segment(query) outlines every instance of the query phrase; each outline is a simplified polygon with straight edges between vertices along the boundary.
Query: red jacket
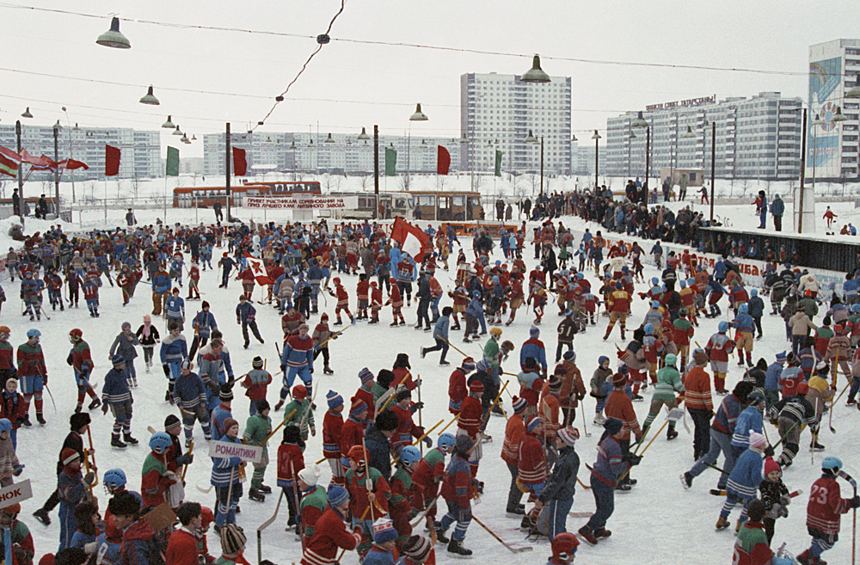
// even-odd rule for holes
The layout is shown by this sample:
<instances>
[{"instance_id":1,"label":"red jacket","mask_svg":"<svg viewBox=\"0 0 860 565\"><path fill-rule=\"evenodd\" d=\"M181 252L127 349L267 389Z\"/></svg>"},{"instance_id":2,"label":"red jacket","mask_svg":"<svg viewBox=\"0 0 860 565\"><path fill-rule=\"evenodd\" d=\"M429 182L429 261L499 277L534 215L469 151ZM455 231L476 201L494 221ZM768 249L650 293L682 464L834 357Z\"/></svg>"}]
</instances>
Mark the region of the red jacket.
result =
<instances>
[{"instance_id":1,"label":"red jacket","mask_svg":"<svg viewBox=\"0 0 860 565\"><path fill-rule=\"evenodd\" d=\"M364 434L365 425L357 421L351 417L348 417L343 424L339 439L340 453L345 456L352 447L356 445L361 445ZM324 437L325 439L325 430Z\"/></svg>"},{"instance_id":2,"label":"red jacket","mask_svg":"<svg viewBox=\"0 0 860 565\"><path fill-rule=\"evenodd\" d=\"M546 482L547 474L545 454L543 445L538 437L532 433L526 432L519 446L518 475L519 480L523 485L530 486L536 486Z\"/></svg>"},{"instance_id":3,"label":"red jacket","mask_svg":"<svg viewBox=\"0 0 860 565\"><path fill-rule=\"evenodd\" d=\"M460 368L456 368L451 374L449 378L448 397L449 395L449 411L455 415L460 413L463 400L467 397L468 393L466 385L466 375Z\"/></svg>"},{"instance_id":4,"label":"red jacket","mask_svg":"<svg viewBox=\"0 0 860 565\"><path fill-rule=\"evenodd\" d=\"M301 448L295 444L286 443L282 444L278 447L277 462L277 476L278 486L283 486L279 483L292 482L299 471L305 468L303 454Z\"/></svg>"},{"instance_id":5,"label":"red jacket","mask_svg":"<svg viewBox=\"0 0 860 565\"><path fill-rule=\"evenodd\" d=\"M181 528L171 533L165 555L165 565L198 565L198 557L197 538L192 534L183 528Z\"/></svg>"},{"instance_id":6,"label":"red jacket","mask_svg":"<svg viewBox=\"0 0 860 565\"><path fill-rule=\"evenodd\" d=\"M371 388L360 387L353 396L351 400L359 399L365 402L368 412L368 420L374 420L375 416L375 405L373 395Z\"/></svg>"},{"instance_id":7,"label":"red jacket","mask_svg":"<svg viewBox=\"0 0 860 565\"><path fill-rule=\"evenodd\" d=\"M474 441L480 430L482 419L482 408L481 401L477 398L470 395L465 398L462 404L458 421L458 428L463 429Z\"/></svg>"},{"instance_id":8,"label":"red jacket","mask_svg":"<svg viewBox=\"0 0 860 565\"><path fill-rule=\"evenodd\" d=\"M368 280L364 280L358 282L356 289L357 296L359 301L368 301L369 290L370 286Z\"/></svg>"},{"instance_id":9,"label":"red jacket","mask_svg":"<svg viewBox=\"0 0 860 565\"><path fill-rule=\"evenodd\" d=\"M850 499L841 499L840 486L835 477L823 476L813 483L807 507L807 528L818 530L826 535L838 534L840 530L840 516L851 510Z\"/></svg>"},{"instance_id":10,"label":"red jacket","mask_svg":"<svg viewBox=\"0 0 860 565\"><path fill-rule=\"evenodd\" d=\"M327 459L340 459L341 455L341 451L339 443L344 425L342 414L330 411L326 412L323 422L323 443L324 457Z\"/></svg>"},{"instance_id":11,"label":"red jacket","mask_svg":"<svg viewBox=\"0 0 860 565\"><path fill-rule=\"evenodd\" d=\"M342 284L336 285L337 307L340 308L347 308L349 304L349 297L347 292Z\"/></svg>"},{"instance_id":12,"label":"red jacket","mask_svg":"<svg viewBox=\"0 0 860 565\"><path fill-rule=\"evenodd\" d=\"M328 507L315 524L315 533L305 549L301 561L301 565L333 565L337 557L338 549L351 550L355 549L361 540L361 535L349 532L343 518L336 510Z\"/></svg>"},{"instance_id":13,"label":"red jacket","mask_svg":"<svg viewBox=\"0 0 860 565\"><path fill-rule=\"evenodd\" d=\"M522 414L513 414L508 420L505 430L505 435L502 449L501 458L507 463L511 465L518 465L520 444L525 433L525 426Z\"/></svg>"}]
</instances>

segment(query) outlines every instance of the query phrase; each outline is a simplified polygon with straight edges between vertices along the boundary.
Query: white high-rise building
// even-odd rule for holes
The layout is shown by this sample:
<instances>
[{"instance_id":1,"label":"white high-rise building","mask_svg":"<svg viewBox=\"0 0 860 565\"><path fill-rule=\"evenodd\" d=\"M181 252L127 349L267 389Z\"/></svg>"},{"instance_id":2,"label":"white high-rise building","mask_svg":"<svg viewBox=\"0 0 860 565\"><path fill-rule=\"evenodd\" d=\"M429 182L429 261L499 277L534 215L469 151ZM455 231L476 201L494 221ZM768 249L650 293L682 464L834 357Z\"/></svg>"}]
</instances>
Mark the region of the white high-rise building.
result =
<instances>
[{"instance_id":1,"label":"white high-rise building","mask_svg":"<svg viewBox=\"0 0 860 565\"><path fill-rule=\"evenodd\" d=\"M845 94L858 83L860 76L860 39L841 39L809 46L809 103L806 176L836 180L859 179L858 166L860 155L860 145L858 141L858 117L860 100L845 98ZM834 120L838 109L844 117L845 121ZM818 117L821 123L814 123Z\"/></svg>"},{"instance_id":2,"label":"white high-rise building","mask_svg":"<svg viewBox=\"0 0 860 565\"><path fill-rule=\"evenodd\" d=\"M544 152L544 175L549 176L571 173L571 77L552 77L549 83L523 83L518 75L468 73L461 75L461 133L469 142L461 153L460 169L464 171L494 173L496 149L502 152L501 172L536 173L540 171L540 143L525 143L530 131L536 139L543 138Z\"/></svg>"}]
</instances>

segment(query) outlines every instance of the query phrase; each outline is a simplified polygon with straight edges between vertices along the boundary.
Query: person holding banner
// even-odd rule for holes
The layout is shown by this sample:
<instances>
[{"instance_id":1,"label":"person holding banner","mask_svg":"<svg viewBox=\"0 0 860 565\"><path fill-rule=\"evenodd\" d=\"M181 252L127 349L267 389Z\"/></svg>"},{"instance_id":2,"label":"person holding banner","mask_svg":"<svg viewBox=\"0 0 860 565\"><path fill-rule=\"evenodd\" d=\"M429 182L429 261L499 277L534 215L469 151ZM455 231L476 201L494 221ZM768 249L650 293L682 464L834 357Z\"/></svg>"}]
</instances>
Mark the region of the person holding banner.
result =
<instances>
[{"instance_id":1,"label":"person holding banner","mask_svg":"<svg viewBox=\"0 0 860 565\"><path fill-rule=\"evenodd\" d=\"M214 457L210 482L216 489L218 503L216 507L215 519L217 532L227 524L234 524L236 509L243 492L239 469L245 466L245 462L240 457ZM239 444L243 443L239 438L239 422L231 417L224 421L225 435L218 441Z\"/></svg>"}]
</instances>

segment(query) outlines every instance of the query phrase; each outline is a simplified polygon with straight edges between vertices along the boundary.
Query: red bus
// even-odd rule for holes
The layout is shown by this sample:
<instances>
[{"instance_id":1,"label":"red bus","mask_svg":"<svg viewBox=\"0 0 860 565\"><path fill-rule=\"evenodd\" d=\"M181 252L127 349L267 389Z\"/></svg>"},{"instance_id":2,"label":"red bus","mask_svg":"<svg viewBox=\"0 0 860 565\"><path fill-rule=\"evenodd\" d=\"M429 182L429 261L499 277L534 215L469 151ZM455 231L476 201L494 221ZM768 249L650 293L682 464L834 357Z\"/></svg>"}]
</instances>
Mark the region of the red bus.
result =
<instances>
[{"instance_id":1,"label":"red bus","mask_svg":"<svg viewBox=\"0 0 860 565\"><path fill-rule=\"evenodd\" d=\"M296 194L321 194L320 182L314 181L280 181L278 182L255 182L231 187L232 204L239 207L243 205L243 200L246 195L250 197L265 196L290 196ZM174 187L173 208L212 207L216 201L220 201L223 207L227 205L226 188L222 186L212 187L204 186L200 187Z\"/></svg>"}]
</instances>

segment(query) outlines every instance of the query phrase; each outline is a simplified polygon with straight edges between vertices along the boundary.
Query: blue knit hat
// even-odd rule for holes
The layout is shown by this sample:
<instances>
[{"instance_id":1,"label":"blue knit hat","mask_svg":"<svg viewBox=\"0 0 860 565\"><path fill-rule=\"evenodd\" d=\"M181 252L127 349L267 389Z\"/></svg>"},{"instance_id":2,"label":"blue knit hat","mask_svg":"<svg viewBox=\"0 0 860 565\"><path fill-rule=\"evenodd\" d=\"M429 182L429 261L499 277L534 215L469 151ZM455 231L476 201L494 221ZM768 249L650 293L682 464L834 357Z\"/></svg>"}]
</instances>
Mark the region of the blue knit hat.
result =
<instances>
[{"instance_id":1,"label":"blue knit hat","mask_svg":"<svg viewBox=\"0 0 860 565\"><path fill-rule=\"evenodd\" d=\"M358 376L362 383L362 384L366 384L367 382L371 381L375 378L373 374L370 370L365 367L360 371Z\"/></svg>"},{"instance_id":2,"label":"blue knit hat","mask_svg":"<svg viewBox=\"0 0 860 565\"><path fill-rule=\"evenodd\" d=\"M116 354L112 356L111 361L114 368L115 368L126 363L125 359L120 355Z\"/></svg>"},{"instance_id":3,"label":"blue knit hat","mask_svg":"<svg viewBox=\"0 0 860 565\"><path fill-rule=\"evenodd\" d=\"M784 351L776 354L776 358L778 361L782 361L786 359L787 358L787 354L786 351Z\"/></svg>"},{"instance_id":4,"label":"blue knit hat","mask_svg":"<svg viewBox=\"0 0 860 565\"><path fill-rule=\"evenodd\" d=\"M539 425L543 424L543 420L537 416L532 416L527 423L526 426L527 431L531 432Z\"/></svg>"},{"instance_id":5,"label":"blue knit hat","mask_svg":"<svg viewBox=\"0 0 860 565\"><path fill-rule=\"evenodd\" d=\"M348 492L344 487L337 485L332 485L328 491L327 498L330 506L334 508L341 505L345 502L349 500L349 496Z\"/></svg>"},{"instance_id":6,"label":"blue knit hat","mask_svg":"<svg viewBox=\"0 0 860 565\"><path fill-rule=\"evenodd\" d=\"M388 519L381 518L372 524L373 534L373 542L377 545L396 540L398 535L393 526L393 522Z\"/></svg>"},{"instance_id":7,"label":"blue knit hat","mask_svg":"<svg viewBox=\"0 0 860 565\"><path fill-rule=\"evenodd\" d=\"M470 357L465 357L460 367L466 372L470 372L476 369L476 365L474 359Z\"/></svg>"},{"instance_id":8,"label":"blue knit hat","mask_svg":"<svg viewBox=\"0 0 860 565\"><path fill-rule=\"evenodd\" d=\"M326 398L327 398L328 405L329 409L333 409L339 406L343 405L344 401L341 395L334 391L330 390L327 394Z\"/></svg>"},{"instance_id":9,"label":"blue knit hat","mask_svg":"<svg viewBox=\"0 0 860 565\"><path fill-rule=\"evenodd\" d=\"M367 405L365 402L359 399L353 399L353 401L350 410L350 416L353 416L357 417L357 415L368 410Z\"/></svg>"},{"instance_id":10,"label":"blue knit hat","mask_svg":"<svg viewBox=\"0 0 860 565\"><path fill-rule=\"evenodd\" d=\"M540 329L534 325L530 327L529 333L530 337L537 337L540 333Z\"/></svg>"}]
</instances>

